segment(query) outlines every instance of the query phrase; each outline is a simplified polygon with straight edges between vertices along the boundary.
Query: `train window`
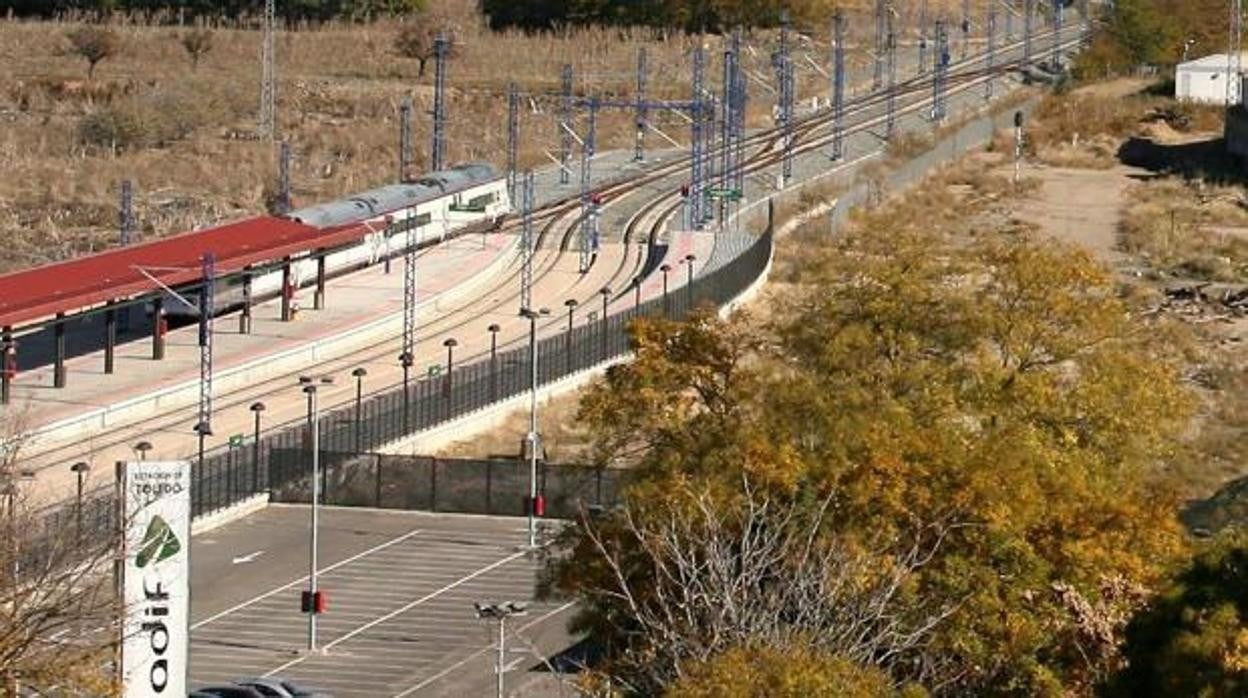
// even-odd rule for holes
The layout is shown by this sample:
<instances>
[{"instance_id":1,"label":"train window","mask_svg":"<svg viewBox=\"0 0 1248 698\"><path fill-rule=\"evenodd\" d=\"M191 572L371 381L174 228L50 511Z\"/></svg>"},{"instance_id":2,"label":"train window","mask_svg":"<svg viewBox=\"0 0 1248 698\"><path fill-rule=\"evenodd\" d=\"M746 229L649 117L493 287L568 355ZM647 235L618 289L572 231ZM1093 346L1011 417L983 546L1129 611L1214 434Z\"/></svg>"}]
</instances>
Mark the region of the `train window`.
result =
<instances>
[{"instance_id":1,"label":"train window","mask_svg":"<svg viewBox=\"0 0 1248 698\"><path fill-rule=\"evenodd\" d=\"M433 216L429 213L424 213L396 221L390 226L389 230L391 234L401 233L409 230L427 225L431 222Z\"/></svg>"},{"instance_id":2,"label":"train window","mask_svg":"<svg viewBox=\"0 0 1248 698\"><path fill-rule=\"evenodd\" d=\"M471 198L466 205L457 199L451 206L451 211L464 212L484 212L488 206L494 202L496 198L495 193L488 193Z\"/></svg>"}]
</instances>

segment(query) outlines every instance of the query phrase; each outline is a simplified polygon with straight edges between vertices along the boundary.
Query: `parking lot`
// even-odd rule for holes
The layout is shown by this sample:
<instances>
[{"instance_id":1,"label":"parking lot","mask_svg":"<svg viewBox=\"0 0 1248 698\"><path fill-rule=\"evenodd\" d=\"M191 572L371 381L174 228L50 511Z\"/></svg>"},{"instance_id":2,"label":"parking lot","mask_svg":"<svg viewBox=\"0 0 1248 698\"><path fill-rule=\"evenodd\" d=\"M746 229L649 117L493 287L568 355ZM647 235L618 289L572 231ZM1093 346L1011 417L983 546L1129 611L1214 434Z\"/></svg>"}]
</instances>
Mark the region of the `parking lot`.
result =
<instances>
[{"instance_id":1,"label":"parking lot","mask_svg":"<svg viewBox=\"0 0 1248 698\"><path fill-rule=\"evenodd\" d=\"M497 626L476 619L473 602L524 601L529 612L508 625L510 684L519 686L545 653L558 652L569 643L564 627L572 607L563 601L536 601L535 587L540 561L524 549L524 520L330 508L322 509L319 586L328 597L328 611L318 619L318 652L307 652L308 622L299 609L300 593L307 586L309 509L301 506L272 506L242 520L196 537L192 547L192 614L191 685L197 687L247 676L277 675L343 697L481 695L491 691Z\"/></svg>"}]
</instances>

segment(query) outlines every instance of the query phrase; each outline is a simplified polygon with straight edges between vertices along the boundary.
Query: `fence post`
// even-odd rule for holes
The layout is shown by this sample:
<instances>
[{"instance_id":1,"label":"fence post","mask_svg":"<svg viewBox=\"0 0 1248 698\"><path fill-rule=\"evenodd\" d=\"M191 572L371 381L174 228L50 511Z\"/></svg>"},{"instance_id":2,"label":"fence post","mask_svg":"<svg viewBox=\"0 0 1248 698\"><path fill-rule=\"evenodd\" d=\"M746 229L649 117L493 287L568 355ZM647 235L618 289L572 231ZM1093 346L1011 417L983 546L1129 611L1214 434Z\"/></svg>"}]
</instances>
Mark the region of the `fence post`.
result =
<instances>
[{"instance_id":1,"label":"fence post","mask_svg":"<svg viewBox=\"0 0 1248 698\"><path fill-rule=\"evenodd\" d=\"M382 459L381 454L372 454L374 459L375 475L375 499L374 506L381 509L382 487Z\"/></svg>"},{"instance_id":2,"label":"fence post","mask_svg":"<svg viewBox=\"0 0 1248 698\"><path fill-rule=\"evenodd\" d=\"M431 466L430 471L430 504L429 508L431 512L438 512L437 500L437 473L438 463L436 457L431 457L430 462Z\"/></svg>"},{"instance_id":3,"label":"fence post","mask_svg":"<svg viewBox=\"0 0 1248 698\"><path fill-rule=\"evenodd\" d=\"M486 459L486 498L486 514L493 514L492 497L492 490L493 470L492 461Z\"/></svg>"}]
</instances>

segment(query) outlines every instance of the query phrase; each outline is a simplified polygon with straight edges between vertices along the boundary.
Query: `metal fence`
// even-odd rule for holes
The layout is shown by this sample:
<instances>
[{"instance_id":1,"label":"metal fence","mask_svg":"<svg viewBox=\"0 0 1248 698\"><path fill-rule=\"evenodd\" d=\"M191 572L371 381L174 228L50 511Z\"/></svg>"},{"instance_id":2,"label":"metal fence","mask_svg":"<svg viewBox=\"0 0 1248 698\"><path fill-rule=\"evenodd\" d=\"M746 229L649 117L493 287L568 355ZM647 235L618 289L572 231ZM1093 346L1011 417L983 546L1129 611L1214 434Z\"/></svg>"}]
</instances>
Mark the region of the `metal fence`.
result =
<instances>
[{"instance_id":1,"label":"metal fence","mask_svg":"<svg viewBox=\"0 0 1248 698\"><path fill-rule=\"evenodd\" d=\"M436 375L428 376L388 390L366 395L359 401L322 412L318 422L321 463L331 472L349 461L407 437L524 394L531 389L530 349L526 344ZM538 383L545 386L629 353L628 324L642 315L682 319L701 306L722 307L757 281L771 259L773 240L770 232L759 237L744 253L718 269L681 287L672 277L673 291L605 318L600 317L538 341ZM269 429L249 444L210 453L193 469L192 506L195 518L230 507L259 494L294 491L307 479L309 467L289 467L290 454L309 454L310 420ZM42 521L49 532L76 525L80 506L87 530L110 531L115 511L113 487L104 487L87 494L81 503L72 502L47 512ZM465 466L462 473L440 463L433 471L443 476L442 482L477 477L502 488L503 465ZM446 511L474 511L469 505L442 498L451 496L450 491L429 486L428 501ZM500 498L488 508L494 513L524 513L522 500ZM548 466L554 483L566 477L560 466ZM620 295L635 297L631 288Z\"/></svg>"},{"instance_id":2,"label":"metal fence","mask_svg":"<svg viewBox=\"0 0 1248 698\"><path fill-rule=\"evenodd\" d=\"M321 491L324 504L453 513L524 516L529 488L529 464L521 460L438 458L423 456L324 453L328 465L321 470ZM578 465L538 463L538 491L543 494L546 518L574 518L578 513L613 506L624 471ZM310 503L307 450L273 451L269 459L270 474L284 484L271 490L272 502Z\"/></svg>"}]
</instances>

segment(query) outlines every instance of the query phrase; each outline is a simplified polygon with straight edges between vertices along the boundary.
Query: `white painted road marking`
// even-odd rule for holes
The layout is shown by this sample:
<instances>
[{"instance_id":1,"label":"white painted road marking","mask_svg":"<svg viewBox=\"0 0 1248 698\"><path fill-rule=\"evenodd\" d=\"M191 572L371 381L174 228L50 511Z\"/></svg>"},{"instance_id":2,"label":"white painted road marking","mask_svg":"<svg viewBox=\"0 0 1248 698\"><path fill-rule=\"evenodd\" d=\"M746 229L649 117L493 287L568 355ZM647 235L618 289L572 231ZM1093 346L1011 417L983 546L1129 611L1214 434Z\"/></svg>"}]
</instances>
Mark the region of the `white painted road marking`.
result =
<instances>
[{"instance_id":1,"label":"white painted road marking","mask_svg":"<svg viewBox=\"0 0 1248 698\"><path fill-rule=\"evenodd\" d=\"M266 551L262 550L257 551L247 555L235 557L232 558L232 564L236 565L241 564L247 564L252 562L262 555Z\"/></svg>"},{"instance_id":2,"label":"white painted road marking","mask_svg":"<svg viewBox=\"0 0 1248 698\"><path fill-rule=\"evenodd\" d=\"M451 672L487 652L494 652L496 647L488 646L465 657L459 661L446 667L440 672L397 694L393 698L404 698L442 678ZM516 632L525 631L536 625L564 612L576 604L574 602L568 602L521 626Z\"/></svg>"},{"instance_id":3,"label":"white painted road marking","mask_svg":"<svg viewBox=\"0 0 1248 698\"><path fill-rule=\"evenodd\" d=\"M379 617L351 631L327 644L321 649L322 653L327 652L333 647L377 625L393 618L405 612L500 566L526 555L526 551L521 551L503 558L460 578L401 607ZM310 656L305 654L278 667L264 674L265 677L272 676L302 662Z\"/></svg>"},{"instance_id":4,"label":"white painted road marking","mask_svg":"<svg viewBox=\"0 0 1248 698\"><path fill-rule=\"evenodd\" d=\"M283 591L290 589L308 580L308 575L304 575L294 580L218 613L196 623L191 626L192 631L219 619ZM407 533L368 549L318 571L318 574L323 574L334 570L370 554L374 553L406 540L422 532L422 529L415 529Z\"/></svg>"}]
</instances>

